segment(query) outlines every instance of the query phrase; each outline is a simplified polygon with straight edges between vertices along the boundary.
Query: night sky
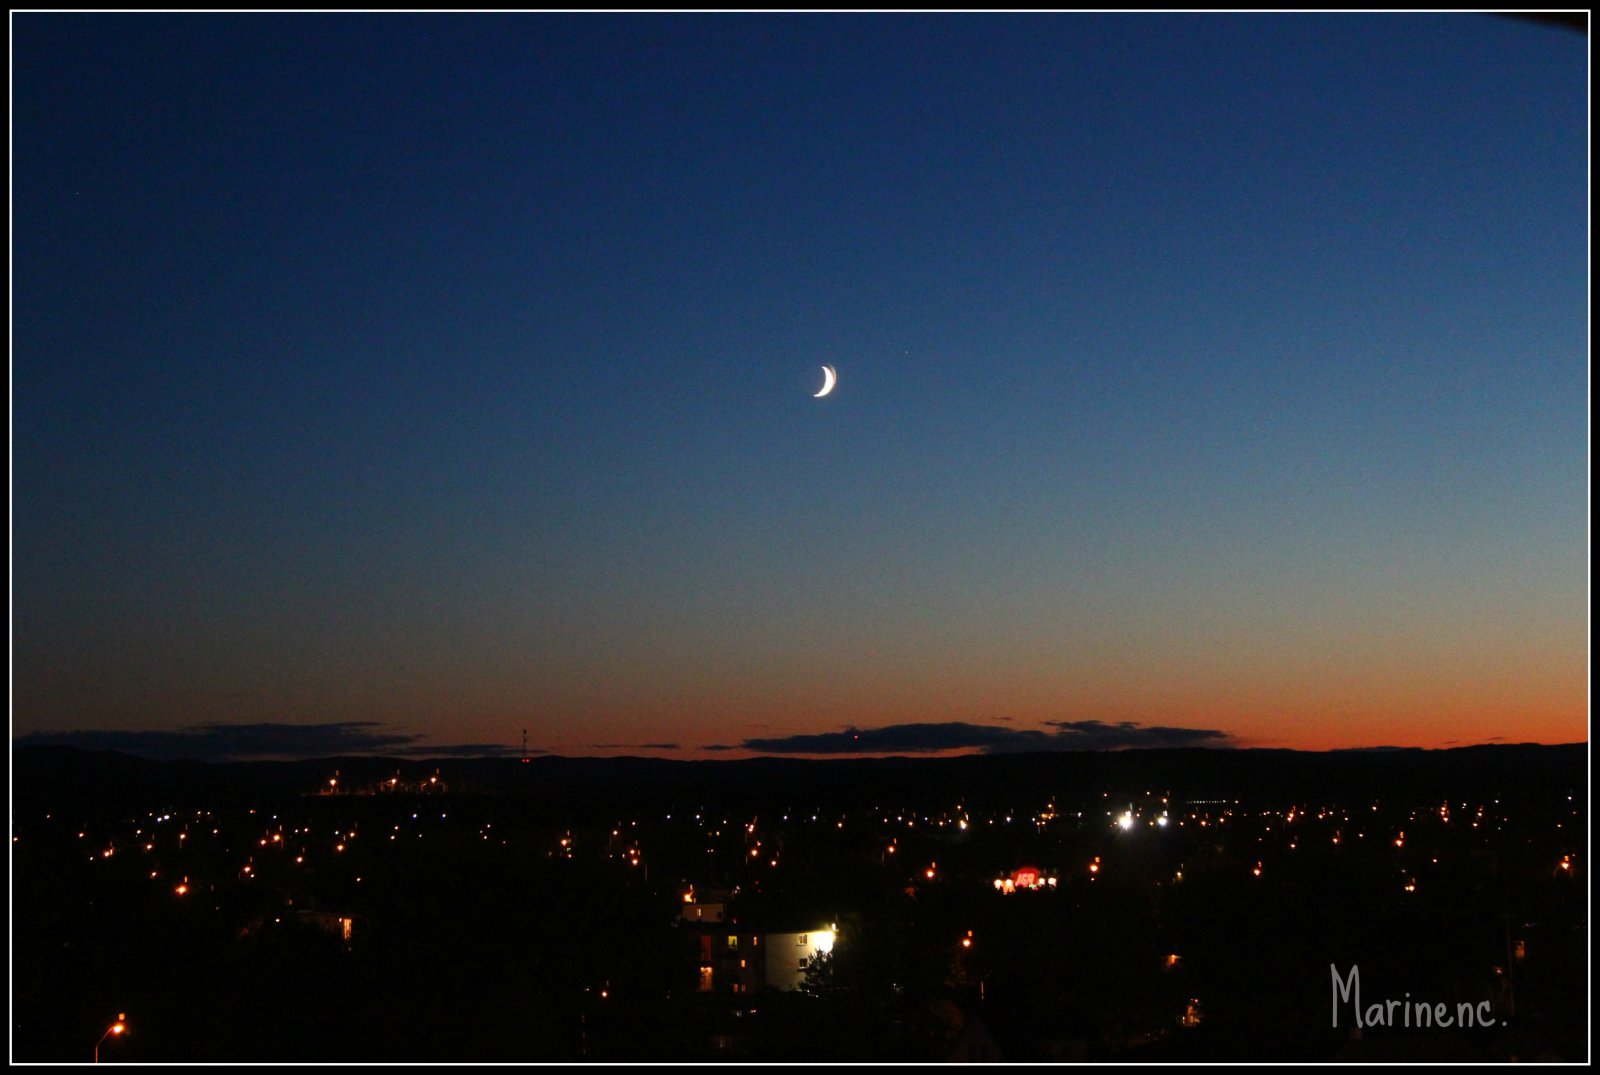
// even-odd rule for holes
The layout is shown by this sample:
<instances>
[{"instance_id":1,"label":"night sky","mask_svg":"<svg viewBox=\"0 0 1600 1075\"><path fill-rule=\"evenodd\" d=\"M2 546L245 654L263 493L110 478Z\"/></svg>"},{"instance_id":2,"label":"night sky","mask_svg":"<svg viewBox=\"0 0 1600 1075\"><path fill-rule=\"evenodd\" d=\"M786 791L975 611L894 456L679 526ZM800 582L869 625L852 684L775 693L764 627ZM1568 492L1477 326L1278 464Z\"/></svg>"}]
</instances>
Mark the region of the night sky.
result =
<instances>
[{"instance_id":1,"label":"night sky","mask_svg":"<svg viewBox=\"0 0 1600 1075\"><path fill-rule=\"evenodd\" d=\"M557 753L722 757L788 752L1209 744L1314 749L1586 740L1588 707L1588 39L1561 27L1481 15L20 16L12 17L12 736L18 742L215 744L243 735L260 754L334 743L432 752L529 747Z\"/></svg>"}]
</instances>

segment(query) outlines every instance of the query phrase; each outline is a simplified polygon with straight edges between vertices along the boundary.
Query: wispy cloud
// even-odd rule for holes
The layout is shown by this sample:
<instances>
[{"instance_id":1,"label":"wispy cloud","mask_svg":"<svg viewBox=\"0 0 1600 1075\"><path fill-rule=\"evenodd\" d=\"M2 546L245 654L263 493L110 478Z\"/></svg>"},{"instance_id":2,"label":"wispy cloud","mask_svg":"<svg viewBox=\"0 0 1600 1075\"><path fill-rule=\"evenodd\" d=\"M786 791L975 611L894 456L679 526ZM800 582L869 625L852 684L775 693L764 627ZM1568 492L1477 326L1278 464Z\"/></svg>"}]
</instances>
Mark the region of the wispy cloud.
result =
<instances>
[{"instance_id":1,"label":"wispy cloud","mask_svg":"<svg viewBox=\"0 0 1600 1075\"><path fill-rule=\"evenodd\" d=\"M702 748L709 750L743 749L763 753L830 754L928 753L974 748L984 753L1011 753L1031 751L1104 750L1147 747L1225 746L1231 738L1221 730L1142 725L1129 721L1110 723L1094 720L1045 722L1051 730L1027 730L962 722L900 724L876 728L847 728L843 731L745 740L736 747L721 744Z\"/></svg>"},{"instance_id":2,"label":"wispy cloud","mask_svg":"<svg viewBox=\"0 0 1600 1075\"><path fill-rule=\"evenodd\" d=\"M591 744L591 749L599 749L614 750L618 749L641 750L680 750L682 746L678 743L660 742L662 743L613 743Z\"/></svg>"},{"instance_id":3,"label":"wispy cloud","mask_svg":"<svg viewBox=\"0 0 1600 1075\"><path fill-rule=\"evenodd\" d=\"M497 743L478 743L476 744L428 745L409 746L392 752L399 755L409 757L521 757L525 752L520 747ZM546 749L529 747L525 753L530 756L549 753Z\"/></svg>"},{"instance_id":4,"label":"wispy cloud","mask_svg":"<svg viewBox=\"0 0 1600 1075\"><path fill-rule=\"evenodd\" d=\"M37 732L19 736L13 742L15 747L61 745L96 750L112 750L162 760L187 759L206 761L318 757L383 753L407 756L488 756L521 753L502 744L422 745L423 735L396 731L377 721L353 721L315 724L260 723L252 724L203 724L171 731L78 730L60 733Z\"/></svg>"}]
</instances>

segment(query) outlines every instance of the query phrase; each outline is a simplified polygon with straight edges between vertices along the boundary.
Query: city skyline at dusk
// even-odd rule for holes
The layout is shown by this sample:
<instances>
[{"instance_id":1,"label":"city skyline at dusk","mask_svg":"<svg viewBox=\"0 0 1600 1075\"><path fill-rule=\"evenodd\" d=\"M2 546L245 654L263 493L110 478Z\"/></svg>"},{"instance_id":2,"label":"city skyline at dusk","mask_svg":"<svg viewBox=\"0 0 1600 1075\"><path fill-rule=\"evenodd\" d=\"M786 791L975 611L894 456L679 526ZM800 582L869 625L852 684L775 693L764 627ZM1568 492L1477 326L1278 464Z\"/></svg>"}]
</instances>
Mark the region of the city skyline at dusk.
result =
<instances>
[{"instance_id":1,"label":"city skyline at dusk","mask_svg":"<svg viewBox=\"0 0 1600 1075\"><path fill-rule=\"evenodd\" d=\"M635 754L690 758L1190 746L1334 749L1586 742L1588 720L1588 40L1559 27L1481 15L13 15L12 743L58 741L174 756L516 753Z\"/></svg>"}]
</instances>

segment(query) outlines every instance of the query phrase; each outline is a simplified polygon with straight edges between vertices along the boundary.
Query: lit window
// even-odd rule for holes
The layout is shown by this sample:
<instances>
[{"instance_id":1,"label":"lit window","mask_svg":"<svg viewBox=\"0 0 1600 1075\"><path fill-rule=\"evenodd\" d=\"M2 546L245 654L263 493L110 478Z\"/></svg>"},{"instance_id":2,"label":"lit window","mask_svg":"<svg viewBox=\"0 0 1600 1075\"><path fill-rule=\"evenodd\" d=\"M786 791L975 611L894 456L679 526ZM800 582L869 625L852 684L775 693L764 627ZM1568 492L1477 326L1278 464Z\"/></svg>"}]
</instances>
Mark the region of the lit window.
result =
<instances>
[{"instance_id":1,"label":"lit window","mask_svg":"<svg viewBox=\"0 0 1600 1075\"><path fill-rule=\"evenodd\" d=\"M730 935L727 939L727 946L730 948L738 948L738 937L735 935Z\"/></svg>"},{"instance_id":2,"label":"lit window","mask_svg":"<svg viewBox=\"0 0 1600 1075\"><path fill-rule=\"evenodd\" d=\"M800 934L798 938L798 945L802 947L808 945L808 934Z\"/></svg>"}]
</instances>

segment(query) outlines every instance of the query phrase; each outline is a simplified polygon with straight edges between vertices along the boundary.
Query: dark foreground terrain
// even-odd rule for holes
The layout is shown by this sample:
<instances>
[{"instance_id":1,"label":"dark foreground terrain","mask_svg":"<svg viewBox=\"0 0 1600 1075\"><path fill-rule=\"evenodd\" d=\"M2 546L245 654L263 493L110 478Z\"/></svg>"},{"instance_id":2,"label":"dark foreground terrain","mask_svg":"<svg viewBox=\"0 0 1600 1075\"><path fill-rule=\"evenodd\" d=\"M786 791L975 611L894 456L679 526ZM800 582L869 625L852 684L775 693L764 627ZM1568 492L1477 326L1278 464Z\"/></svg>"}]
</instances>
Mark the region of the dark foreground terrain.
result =
<instances>
[{"instance_id":1,"label":"dark foreground terrain","mask_svg":"<svg viewBox=\"0 0 1600 1075\"><path fill-rule=\"evenodd\" d=\"M129 1031L100 1045L104 1061L912 1060L1426 1060L1587 1059L1587 745L1386 752L1171 751L832 761L682 762L578 759L403 761L376 758L205 766L39 747L13 752L12 1059L83 1062L120 1012ZM1338 1002L1331 976L1358 967L1364 1008L1392 999L1472 1009L1472 1027L1369 1026L1352 1035L1353 1001ZM823 927L834 944L782 990L771 984L779 956L751 946Z\"/></svg>"}]
</instances>

